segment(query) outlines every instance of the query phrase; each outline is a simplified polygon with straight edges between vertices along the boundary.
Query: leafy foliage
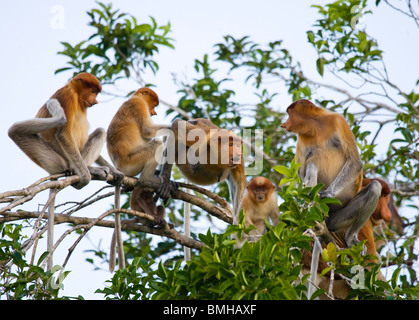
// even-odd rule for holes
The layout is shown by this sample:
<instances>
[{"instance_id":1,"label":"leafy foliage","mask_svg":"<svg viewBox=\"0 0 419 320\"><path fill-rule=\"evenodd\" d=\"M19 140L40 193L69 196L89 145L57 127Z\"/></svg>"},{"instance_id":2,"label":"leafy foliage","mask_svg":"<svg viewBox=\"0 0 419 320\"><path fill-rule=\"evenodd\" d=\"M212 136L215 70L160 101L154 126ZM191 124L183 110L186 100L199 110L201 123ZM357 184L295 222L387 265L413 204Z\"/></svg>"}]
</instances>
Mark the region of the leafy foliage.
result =
<instances>
[{"instance_id":1,"label":"leafy foliage","mask_svg":"<svg viewBox=\"0 0 419 320\"><path fill-rule=\"evenodd\" d=\"M175 299L246 300L271 299L275 300L294 299L306 299L306 287L304 283L309 275L301 277L302 263L302 251L311 249L312 238L303 234L306 229L314 226L315 221L323 221L323 216L328 210L327 203L334 200L326 199L319 201L318 192L322 186L305 188L297 175L298 165L292 164L290 169L282 167L275 168L287 174L283 180L287 185L281 191L284 201L280 207L282 213L278 226L269 228L259 241L251 243L245 242L239 250L236 246L236 241L231 238L232 233L240 237L244 234L248 234L252 227L246 228L244 222L244 216L241 212L239 225L230 225L225 233L219 234L208 233L199 235L201 241L206 245L200 254L195 256L185 264L179 261L166 266L161 262L153 269L154 261L136 258L127 269L117 271L111 281L111 285L97 291L104 294L109 299ZM355 283L354 288L350 293L349 298L377 299L417 299L419 291L419 286L411 287L398 284L400 268L396 270L388 283L378 280L379 265L368 268L370 256L362 256L363 242L356 246L338 251L331 242L323 251L322 256L326 262L332 262L332 266L324 271L324 275L333 268L338 274L354 279L354 270L362 275L356 279L363 283ZM324 290L318 289L314 297L323 294Z\"/></svg>"},{"instance_id":2,"label":"leafy foliage","mask_svg":"<svg viewBox=\"0 0 419 320\"><path fill-rule=\"evenodd\" d=\"M318 198L321 185L306 189L298 177L298 165L293 160L295 152L295 136L278 129L285 115L278 88L283 87L290 101L302 98L309 99L326 108L344 114L357 140L366 176L382 176L392 183L395 203L401 210L400 225L392 224L381 233L387 244L379 250L383 264L370 264L370 257L361 255L362 245L338 251L332 244L323 250L322 256L329 266L323 273L332 272L348 279L363 280L362 285L354 286L347 298L368 299L418 299L417 254L418 216L403 217L403 207L418 209L419 183L419 94L415 85L405 92L395 84L388 73L379 43L359 24L359 18L367 14L374 14L374 6L365 0L337 0L323 6L314 5L317 15L312 27L307 33L308 44L314 49L318 78L310 78L305 75L302 63L296 61L280 39L264 44L255 43L249 36L238 38L228 34L214 46L214 51L193 62L195 73L192 80L182 81L175 80L180 99L167 112L168 116L180 117L179 108L193 118L206 117L221 127L230 129L245 128L264 130L263 155L265 159L262 174L277 184L280 201L280 222L255 243L245 243L239 250L231 236L247 234L243 221L217 233L211 217L196 209L192 209L192 220L211 225L206 234L191 234L206 245L201 252L196 252L188 262L182 262L182 248L172 241L156 242L149 235L130 232L124 244L129 262L125 269L116 271L108 286L97 291L109 299L305 299L307 275L301 276L303 250L310 250L312 239L305 232L328 214L328 204L336 200ZM160 69L155 55L163 48L173 48L173 40L169 38L170 24L159 26L153 17L149 23L141 23L134 17L99 2L97 7L88 12L93 35L75 45L64 42L61 54L68 58L67 66L56 71L92 72L106 85L127 78L143 85L147 83L143 77L145 70L157 73ZM58 298L57 290L45 287L52 275L39 268L42 258L36 266L27 263L20 247L23 240L18 226L7 224L2 229L3 236L0 241L0 267L3 275L0 294L10 298ZM170 221L179 227L183 221L183 210L177 202L169 201ZM395 127L392 141L379 142L380 135L391 125ZM107 254L100 249L94 249L92 263L107 260ZM242 102L237 83L255 98L252 102ZM225 198L229 197L225 183L212 188ZM377 280L380 269L389 272L388 281ZM387 152L382 157L377 149L380 142ZM366 122L376 124L376 129L366 128ZM10 260L14 269L3 268ZM326 293L319 289L314 296ZM376 0L375 6L385 5ZM334 79L326 84L325 79Z\"/></svg>"},{"instance_id":3,"label":"leafy foliage","mask_svg":"<svg viewBox=\"0 0 419 320\"><path fill-rule=\"evenodd\" d=\"M0 224L0 296L15 300L26 299L57 299L59 290L62 288L62 282L69 272L67 271L55 279L56 272L62 269L60 266L55 266L47 273L41 265L48 252L41 255L36 264L28 263L25 259L25 254L22 248L23 239L22 232L22 225L6 224ZM7 264L11 264L14 268L9 268Z\"/></svg>"},{"instance_id":4,"label":"leafy foliage","mask_svg":"<svg viewBox=\"0 0 419 320\"><path fill-rule=\"evenodd\" d=\"M151 17L151 23L138 24L137 19L134 17L125 13L119 13L119 10L112 11L112 4L106 5L99 2L100 9L93 9L87 13L91 19L89 25L95 29L92 35L87 41L83 41L73 46L66 42L61 42L65 49L58 53L69 58L68 67L58 69L56 73L68 70L74 70L74 74L84 71L95 74L102 83L113 83L117 80L123 78L129 78L132 72L137 73L142 72L142 68L149 68L154 72L158 72L158 66L157 62L153 60L153 55L159 52L159 47L163 46L173 48L172 40L166 36L170 31L170 24L163 26L158 26L154 18Z\"/></svg>"}]
</instances>

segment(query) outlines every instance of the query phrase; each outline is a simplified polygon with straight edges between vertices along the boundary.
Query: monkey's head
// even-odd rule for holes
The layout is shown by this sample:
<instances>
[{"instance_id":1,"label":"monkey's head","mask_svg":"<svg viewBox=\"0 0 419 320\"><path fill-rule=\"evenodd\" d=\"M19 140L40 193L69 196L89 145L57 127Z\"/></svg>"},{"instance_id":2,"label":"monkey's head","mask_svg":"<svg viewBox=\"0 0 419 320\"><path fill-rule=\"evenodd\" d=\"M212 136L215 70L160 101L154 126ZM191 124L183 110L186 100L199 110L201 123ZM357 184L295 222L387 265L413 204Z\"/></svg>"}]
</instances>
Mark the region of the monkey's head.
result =
<instances>
[{"instance_id":1,"label":"monkey's head","mask_svg":"<svg viewBox=\"0 0 419 320\"><path fill-rule=\"evenodd\" d=\"M156 108L159 104L159 99L157 94L151 89L147 87L144 87L137 90L134 95L137 96L142 97L147 103L149 108L150 116L157 115L155 111L155 106Z\"/></svg>"},{"instance_id":2,"label":"monkey's head","mask_svg":"<svg viewBox=\"0 0 419 320\"><path fill-rule=\"evenodd\" d=\"M309 134L311 127L309 121L313 120L319 115L325 113L324 109L316 106L308 100L304 99L300 99L291 104L287 109L288 117L287 121L280 125L289 132L300 134Z\"/></svg>"},{"instance_id":3,"label":"monkey's head","mask_svg":"<svg viewBox=\"0 0 419 320\"><path fill-rule=\"evenodd\" d=\"M209 150L208 155L210 158L209 164L214 164L216 163L227 168L234 168L241 164L242 160L242 140L235 134L231 130L221 129L216 130L211 129L208 137L209 139L209 145L208 143Z\"/></svg>"},{"instance_id":4,"label":"monkey's head","mask_svg":"<svg viewBox=\"0 0 419 320\"><path fill-rule=\"evenodd\" d=\"M262 202L262 203L268 200L272 193L275 189L275 187L270 180L264 177L259 176L254 178L249 182L249 183L247 187L248 192L252 198L254 202Z\"/></svg>"},{"instance_id":5,"label":"monkey's head","mask_svg":"<svg viewBox=\"0 0 419 320\"><path fill-rule=\"evenodd\" d=\"M97 95L101 92L102 88L100 83L98 79L93 75L89 73L80 73L72 79L68 84L73 87L77 93L79 98L79 102L82 107L87 108L91 107L99 102L97 100Z\"/></svg>"}]
</instances>

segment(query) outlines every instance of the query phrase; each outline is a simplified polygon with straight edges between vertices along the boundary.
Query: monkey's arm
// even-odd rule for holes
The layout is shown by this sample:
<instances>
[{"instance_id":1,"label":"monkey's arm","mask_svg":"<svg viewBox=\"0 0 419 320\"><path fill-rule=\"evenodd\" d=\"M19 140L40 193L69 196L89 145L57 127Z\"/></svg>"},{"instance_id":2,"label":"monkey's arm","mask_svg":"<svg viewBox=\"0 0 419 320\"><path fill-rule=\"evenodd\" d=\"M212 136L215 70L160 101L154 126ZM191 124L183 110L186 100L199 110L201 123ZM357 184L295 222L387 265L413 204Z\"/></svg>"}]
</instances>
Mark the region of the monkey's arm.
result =
<instances>
[{"instance_id":1,"label":"monkey's arm","mask_svg":"<svg viewBox=\"0 0 419 320\"><path fill-rule=\"evenodd\" d=\"M76 189L80 189L86 185L90 182L91 176L88 168L84 161L78 148L77 147L72 135L71 130L69 125L73 119L69 118L71 119L67 119L67 125L57 128L55 135L59 144L61 148L65 154L66 159L70 166L71 171L80 176L80 181L73 185Z\"/></svg>"},{"instance_id":2,"label":"monkey's arm","mask_svg":"<svg viewBox=\"0 0 419 320\"><path fill-rule=\"evenodd\" d=\"M326 190L318 192L322 198L329 197L334 198L342 192L351 188L354 183L358 177L360 172L361 172L363 167L362 162L359 158L353 157L349 157L342 168L338 175L335 179L329 186Z\"/></svg>"},{"instance_id":3,"label":"monkey's arm","mask_svg":"<svg viewBox=\"0 0 419 320\"><path fill-rule=\"evenodd\" d=\"M233 224L238 224L238 220L240 211L240 205L243 198L244 192L245 192L246 184L245 176L243 163L242 163L233 169L227 178L227 182L229 189L231 201L233 202Z\"/></svg>"},{"instance_id":4,"label":"monkey's arm","mask_svg":"<svg viewBox=\"0 0 419 320\"><path fill-rule=\"evenodd\" d=\"M346 162L337 176L327 189L319 193L321 197L330 197L334 198L341 193L351 189L362 170L363 166L357 147L355 138L350 128L345 120L341 115L336 118L338 125L338 134L333 138L337 138L342 152L346 159Z\"/></svg>"},{"instance_id":5,"label":"monkey's arm","mask_svg":"<svg viewBox=\"0 0 419 320\"><path fill-rule=\"evenodd\" d=\"M313 163L309 163L306 167L305 174L303 181L304 185L308 187L312 187L316 185L317 185L318 175L318 170L317 166Z\"/></svg>"},{"instance_id":6,"label":"monkey's arm","mask_svg":"<svg viewBox=\"0 0 419 320\"><path fill-rule=\"evenodd\" d=\"M147 126L147 125L142 126L141 129L141 134L143 138L148 139L154 138L159 132L157 131L164 129L170 129L171 127L171 125L155 125L151 123ZM161 135L167 134L167 132L161 132Z\"/></svg>"}]
</instances>

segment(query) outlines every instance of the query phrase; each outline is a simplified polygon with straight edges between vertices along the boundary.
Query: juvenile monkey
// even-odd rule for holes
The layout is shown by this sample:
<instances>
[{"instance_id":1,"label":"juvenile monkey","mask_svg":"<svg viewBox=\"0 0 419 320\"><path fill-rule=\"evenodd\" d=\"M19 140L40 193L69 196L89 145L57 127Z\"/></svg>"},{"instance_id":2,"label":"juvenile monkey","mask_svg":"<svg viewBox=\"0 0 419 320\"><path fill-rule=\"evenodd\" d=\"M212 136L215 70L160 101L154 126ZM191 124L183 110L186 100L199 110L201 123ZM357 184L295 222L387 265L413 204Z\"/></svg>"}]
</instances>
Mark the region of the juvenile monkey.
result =
<instances>
[{"instance_id":1,"label":"juvenile monkey","mask_svg":"<svg viewBox=\"0 0 419 320\"><path fill-rule=\"evenodd\" d=\"M305 185L314 186L322 182L325 186L319 193L321 198L329 197L338 199L342 205L329 205L329 216L324 219L329 231L338 231L346 229L345 242L349 247L359 242L358 234L375 209L382 189L379 182L373 181L361 191L362 183L363 166L357 148L355 138L343 116L316 106L308 100L301 99L291 104L287 109L288 120L280 126L290 132L298 134L298 138L296 150L296 162L302 164L299 169L299 173ZM313 252L313 258L311 274L316 277L320 248L315 241ZM309 288L309 297L313 288ZM312 277L311 282L316 282Z\"/></svg>"},{"instance_id":2,"label":"juvenile monkey","mask_svg":"<svg viewBox=\"0 0 419 320\"><path fill-rule=\"evenodd\" d=\"M118 174L109 166L91 167L95 161L101 165L106 164L100 153L106 138L105 131L101 128L96 129L92 134L88 134L89 124L87 120L87 109L98 103L96 99L102 88L100 83L94 75L87 73L80 73L72 79L63 87L54 93L51 97L39 110L34 119L18 122L11 126L8 132L9 136L31 160L51 174L58 174L62 173L79 175L81 180L73 185L76 189L81 189L91 181L91 174L97 175L105 179L112 172L115 178ZM48 243L48 251L52 249L53 216L54 200L51 201L49 212ZM51 269L52 259L46 268Z\"/></svg>"},{"instance_id":3,"label":"juvenile monkey","mask_svg":"<svg viewBox=\"0 0 419 320\"><path fill-rule=\"evenodd\" d=\"M270 180L264 177L259 176L252 179L246 188L241 205L241 207L244 211L245 221L246 228L253 224L257 229L250 232L250 236L260 236L266 232L265 220L269 218L274 226L278 225L279 211L275 191L275 187Z\"/></svg>"},{"instance_id":4,"label":"juvenile monkey","mask_svg":"<svg viewBox=\"0 0 419 320\"><path fill-rule=\"evenodd\" d=\"M142 187L136 186L131 195L130 203L130 207L134 210L147 213L155 216L158 220L157 224L159 225L163 223L163 221L165 214L165 209L163 205L155 206L158 199L158 195L153 195L153 192L144 190ZM153 227L156 223L153 223L147 219L139 217L136 217L136 221L140 223L149 227Z\"/></svg>"},{"instance_id":5,"label":"juvenile monkey","mask_svg":"<svg viewBox=\"0 0 419 320\"><path fill-rule=\"evenodd\" d=\"M139 182L152 181L161 184L161 178L153 174L157 165L156 157L156 152L161 143L160 141L154 139L158 130L170 127L167 125L157 125L152 122L151 117L157 114L155 110L159 103L158 95L149 88L139 88L130 99L123 103L113 118L107 131L107 147L110 158L119 171L128 176L134 176L140 174ZM111 245L110 264L110 269L112 272L115 264L115 257L116 243L118 243L119 264L120 268L124 268L124 259L123 246L121 237L120 214L115 214L115 231ZM118 185L115 191L115 207L118 209L120 188Z\"/></svg>"}]
</instances>

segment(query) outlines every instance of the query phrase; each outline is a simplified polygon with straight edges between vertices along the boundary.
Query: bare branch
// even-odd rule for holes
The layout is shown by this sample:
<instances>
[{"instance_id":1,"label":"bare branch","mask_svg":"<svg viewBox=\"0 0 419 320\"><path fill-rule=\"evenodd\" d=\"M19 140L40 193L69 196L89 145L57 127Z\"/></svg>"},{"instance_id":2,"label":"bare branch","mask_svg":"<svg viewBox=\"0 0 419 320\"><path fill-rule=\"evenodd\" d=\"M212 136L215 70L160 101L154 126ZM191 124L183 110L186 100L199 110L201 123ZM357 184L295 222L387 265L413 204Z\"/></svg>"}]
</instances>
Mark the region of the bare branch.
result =
<instances>
[{"instance_id":1,"label":"bare branch","mask_svg":"<svg viewBox=\"0 0 419 320\"><path fill-rule=\"evenodd\" d=\"M34 228L34 233L22 246L22 250L26 251L33 246L32 262L35 255L38 239L48 228L44 225L40 231L40 221L49 219L46 209L52 198L50 197L41 211L11 211L16 207L31 200L39 193L48 189L55 190L54 195L63 189L79 181L80 177L76 175L72 176L56 175L42 178L24 189L0 193L0 199L10 204L0 209L0 223L28 219L37 219ZM64 262L66 264L75 248L88 231L94 226L114 228L116 222L103 219L112 214L123 213L136 217L144 218L157 224L156 218L152 215L128 209L114 209L107 211L96 218L78 217L70 216L76 211L113 194L109 193L103 196L97 195L104 187L78 204L68 213L54 214L54 224L70 223L76 226L65 231L53 246L43 263L45 264L62 241L70 234L79 229L83 229L82 233L73 245L69 248L69 252ZM232 223L232 211L227 201L215 194L203 188L189 184L181 183L180 187L190 189L200 193L215 201L215 204L200 197L177 190L171 197L188 202L199 207L218 218L228 223ZM204 247L201 242L185 236L169 226L166 222L160 227L150 227L138 224L135 219L129 219L121 222L121 230L144 232L170 238L182 245L200 250ZM131 188L140 185L144 188L153 190L159 186L148 183L140 184L137 178L125 177L121 184L125 187ZM110 176L105 181L112 182L114 177ZM8 265L11 261L4 261L2 265ZM104 180L93 176L92 180Z\"/></svg>"}]
</instances>

